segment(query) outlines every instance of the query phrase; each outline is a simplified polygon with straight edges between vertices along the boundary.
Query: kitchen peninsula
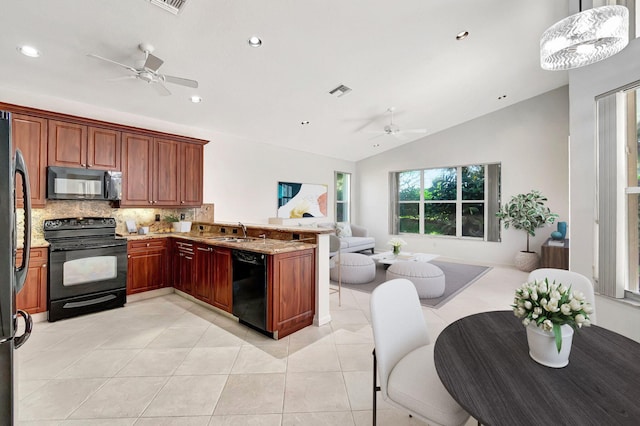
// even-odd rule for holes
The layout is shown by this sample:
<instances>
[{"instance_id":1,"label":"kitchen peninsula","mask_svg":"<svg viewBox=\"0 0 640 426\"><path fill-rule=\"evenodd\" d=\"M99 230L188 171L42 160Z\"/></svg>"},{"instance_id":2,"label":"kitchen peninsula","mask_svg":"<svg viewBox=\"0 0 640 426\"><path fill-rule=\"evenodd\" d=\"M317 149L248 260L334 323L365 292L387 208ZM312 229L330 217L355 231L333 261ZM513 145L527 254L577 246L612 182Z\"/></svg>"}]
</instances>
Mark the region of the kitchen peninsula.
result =
<instances>
[{"instance_id":1,"label":"kitchen peninsula","mask_svg":"<svg viewBox=\"0 0 640 426\"><path fill-rule=\"evenodd\" d=\"M329 321L328 235L331 231L326 229L257 225L246 226L246 235L241 225L222 223L208 224L194 222L191 233L152 233L144 235L127 235L129 264L127 284L127 294L132 295L157 290L171 286L178 294L238 317L242 322L278 339L312 324L321 325ZM257 324L251 320L256 304L263 310L264 321ZM253 256L262 260L262 270L252 262L242 261L241 257ZM255 282L249 285L246 280L262 274L264 283ZM261 286L266 287L261 296L252 293ZM247 294L249 299L242 306L241 301ZM243 285L251 288L242 294ZM243 271L249 267L254 269Z\"/></svg>"}]
</instances>

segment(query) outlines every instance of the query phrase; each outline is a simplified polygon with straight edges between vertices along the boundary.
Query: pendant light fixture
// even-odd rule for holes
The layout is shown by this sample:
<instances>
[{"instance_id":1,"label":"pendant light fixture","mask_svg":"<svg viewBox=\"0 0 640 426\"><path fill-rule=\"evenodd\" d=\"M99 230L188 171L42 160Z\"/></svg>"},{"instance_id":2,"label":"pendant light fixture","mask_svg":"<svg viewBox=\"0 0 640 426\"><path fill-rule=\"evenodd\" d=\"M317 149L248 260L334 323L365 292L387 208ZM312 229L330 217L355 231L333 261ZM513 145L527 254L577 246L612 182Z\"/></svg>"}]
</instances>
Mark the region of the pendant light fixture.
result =
<instances>
[{"instance_id":1,"label":"pendant light fixture","mask_svg":"<svg viewBox=\"0 0 640 426\"><path fill-rule=\"evenodd\" d=\"M607 58L619 52L628 44L629 36L628 32L629 18L629 13L627 8L623 6L603 6L586 10L570 16L558 22L546 30L543 34L540 41L540 49L541 67L546 70L567 70L591 64Z\"/></svg>"}]
</instances>

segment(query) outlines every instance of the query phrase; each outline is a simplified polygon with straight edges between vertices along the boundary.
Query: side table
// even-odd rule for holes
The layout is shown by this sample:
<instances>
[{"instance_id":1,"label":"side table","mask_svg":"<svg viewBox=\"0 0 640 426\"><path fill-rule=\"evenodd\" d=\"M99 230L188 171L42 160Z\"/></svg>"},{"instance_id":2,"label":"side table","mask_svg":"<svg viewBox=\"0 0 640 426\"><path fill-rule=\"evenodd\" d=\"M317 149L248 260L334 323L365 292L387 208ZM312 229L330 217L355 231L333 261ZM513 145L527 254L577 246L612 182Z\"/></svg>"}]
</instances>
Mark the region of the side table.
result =
<instances>
[{"instance_id":1,"label":"side table","mask_svg":"<svg viewBox=\"0 0 640 426\"><path fill-rule=\"evenodd\" d=\"M541 247L541 255L540 268L552 268L568 270L569 268L569 239L565 239L563 246L552 245L548 244L553 241L550 237Z\"/></svg>"}]
</instances>

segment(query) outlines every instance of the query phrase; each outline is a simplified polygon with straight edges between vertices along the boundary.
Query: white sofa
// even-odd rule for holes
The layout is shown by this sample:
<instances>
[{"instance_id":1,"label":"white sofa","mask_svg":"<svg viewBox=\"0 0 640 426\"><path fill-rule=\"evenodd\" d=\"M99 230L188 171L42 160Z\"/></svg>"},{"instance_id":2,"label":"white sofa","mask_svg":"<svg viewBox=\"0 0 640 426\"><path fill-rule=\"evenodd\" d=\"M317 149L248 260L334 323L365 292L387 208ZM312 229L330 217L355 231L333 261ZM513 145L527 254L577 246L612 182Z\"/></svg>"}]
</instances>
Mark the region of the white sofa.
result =
<instances>
[{"instance_id":1,"label":"white sofa","mask_svg":"<svg viewBox=\"0 0 640 426\"><path fill-rule=\"evenodd\" d=\"M367 250L371 250L372 255L374 253L375 243L375 239L368 236L368 232L366 228L356 225L350 224L352 236L346 237L338 237L340 244L340 250L342 253L359 252ZM338 252L336 251L331 251L330 255L332 256Z\"/></svg>"}]
</instances>

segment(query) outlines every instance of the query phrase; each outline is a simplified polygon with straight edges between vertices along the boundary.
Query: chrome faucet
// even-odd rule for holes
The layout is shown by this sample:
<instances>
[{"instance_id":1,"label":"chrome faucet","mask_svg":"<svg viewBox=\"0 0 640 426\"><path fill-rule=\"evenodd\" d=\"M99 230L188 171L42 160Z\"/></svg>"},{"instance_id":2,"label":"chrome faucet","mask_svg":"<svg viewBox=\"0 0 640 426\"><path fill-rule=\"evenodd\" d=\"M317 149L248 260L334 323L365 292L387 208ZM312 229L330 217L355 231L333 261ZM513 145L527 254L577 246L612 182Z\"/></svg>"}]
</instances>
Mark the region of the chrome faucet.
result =
<instances>
[{"instance_id":1,"label":"chrome faucet","mask_svg":"<svg viewBox=\"0 0 640 426\"><path fill-rule=\"evenodd\" d=\"M247 230L245 225L240 222L239 223L240 227L241 226L243 233L243 238L247 238Z\"/></svg>"}]
</instances>

